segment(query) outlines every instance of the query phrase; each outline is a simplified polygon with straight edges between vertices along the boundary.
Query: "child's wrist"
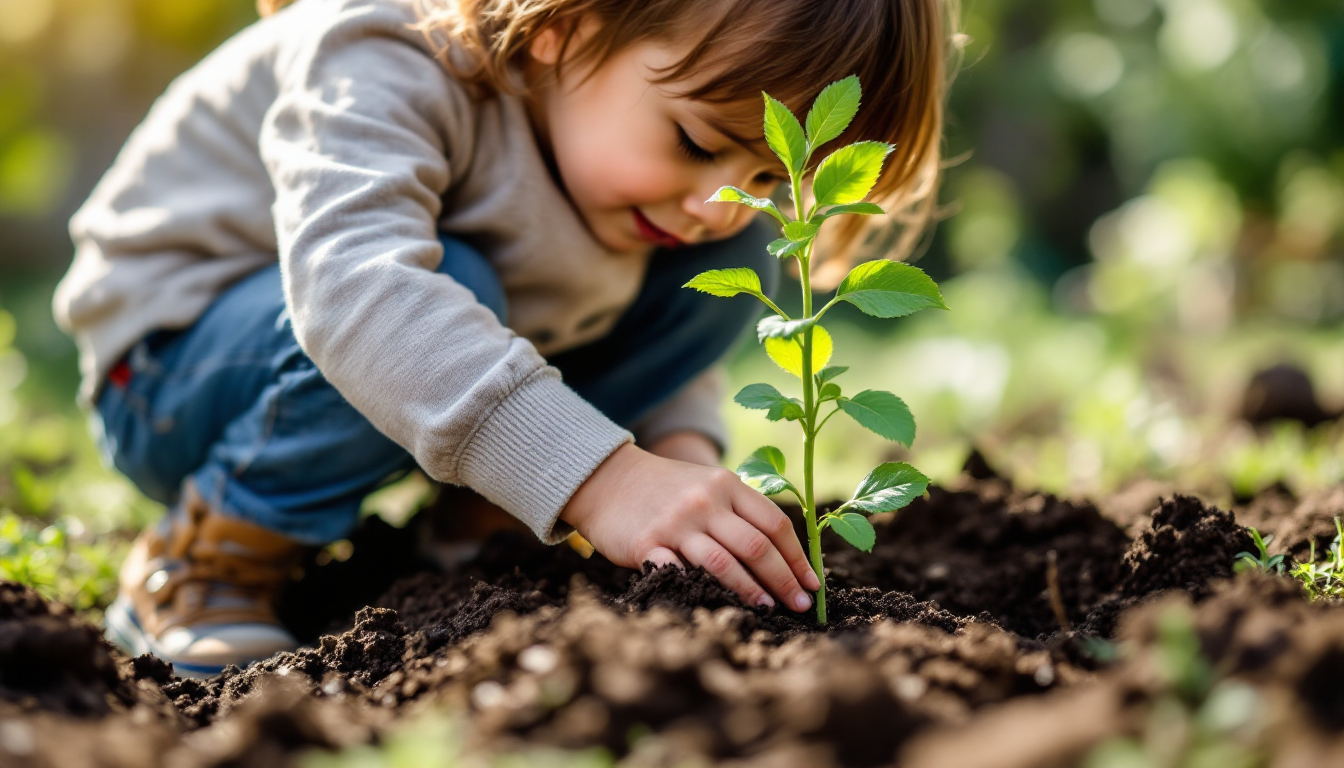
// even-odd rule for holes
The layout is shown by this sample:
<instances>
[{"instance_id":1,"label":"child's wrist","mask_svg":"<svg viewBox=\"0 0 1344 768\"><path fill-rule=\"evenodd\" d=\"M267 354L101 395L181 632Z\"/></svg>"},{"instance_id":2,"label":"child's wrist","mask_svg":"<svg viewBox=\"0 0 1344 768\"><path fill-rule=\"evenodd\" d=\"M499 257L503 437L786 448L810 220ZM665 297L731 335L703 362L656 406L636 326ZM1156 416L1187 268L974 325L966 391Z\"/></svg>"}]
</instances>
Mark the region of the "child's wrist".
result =
<instances>
[{"instance_id":1,"label":"child's wrist","mask_svg":"<svg viewBox=\"0 0 1344 768\"><path fill-rule=\"evenodd\" d=\"M606 488L618 481L645 452L629 442L619 447L609 455L577 489L559 515L559 519L583 533L591 514L598 506Z\"/></svg>"}]
</instances>

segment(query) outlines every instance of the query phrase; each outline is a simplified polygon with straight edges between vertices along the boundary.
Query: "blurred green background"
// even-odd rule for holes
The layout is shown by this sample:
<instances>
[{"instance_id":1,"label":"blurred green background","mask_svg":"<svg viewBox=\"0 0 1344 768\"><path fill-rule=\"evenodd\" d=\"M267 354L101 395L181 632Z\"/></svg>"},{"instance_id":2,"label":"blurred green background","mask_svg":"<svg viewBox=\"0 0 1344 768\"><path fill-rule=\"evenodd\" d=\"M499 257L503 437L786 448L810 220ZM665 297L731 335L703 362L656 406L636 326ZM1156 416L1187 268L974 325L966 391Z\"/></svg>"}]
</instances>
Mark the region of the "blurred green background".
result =
<instances>
[{"instance_id":1,"label":"blurred green background","mask_svg":"<svg viewBox=\"0 0 1344 768\"><path fill-rule=\"evenodd\" d=\"M1334 418L1312 425L1290 420L1254 426L1237 417L1253 372L1287 362L1309 374L1325 418L1344 408L1344 6L1333 0L978 0L963 6L964 64L951 98L942 222L917 259L942 284L951 311L891 322L835 311L836 364L854 364L845 388L886 387L908 400L920 424L914 451L897 451L847 420L834 419L821 446L818 476L823 495L843 495L882 458L908 458L939 480L954 478L972 445L1020 484L1066 494L1100 496L1147 477L1228 502L1277 484L1300 494L1344 477L1344 430ZM121 550L156 509L100 464L73 398L77 379L74 348L49 319L51 290L72 256L64 225L167 82L257 15L250 0L0 0L0 577L20 578L89 610L105 601ZM735 461L763 442L777 444L798 464L795 429L728 404ZM753 344L744 344L731 367L736 385L765 379L786 390L792 384Z\"/></svg>"}]
</instances>

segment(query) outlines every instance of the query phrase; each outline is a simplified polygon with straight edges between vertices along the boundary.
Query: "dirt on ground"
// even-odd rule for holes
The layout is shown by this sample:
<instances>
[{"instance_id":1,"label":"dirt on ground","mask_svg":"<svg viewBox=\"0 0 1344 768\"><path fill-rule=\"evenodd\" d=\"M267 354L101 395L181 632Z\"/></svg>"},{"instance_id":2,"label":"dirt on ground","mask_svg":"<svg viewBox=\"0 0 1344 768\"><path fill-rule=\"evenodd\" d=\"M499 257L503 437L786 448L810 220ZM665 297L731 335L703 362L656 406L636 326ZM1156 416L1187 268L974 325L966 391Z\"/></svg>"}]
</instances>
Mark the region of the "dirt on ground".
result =
<instances>
[{"instance_id":1,"label":"dirt on ground","mask_svg":"<svg viewBox=\"0 0 1344 768\"><path fill-rule=\"evenodd\" d=\"M1302 558L1311 540L1328 545L1335 515L1344 514L1344 489L1301 500L1269 494L1232 513L1178 494L1116 519L1091 504L1016 490L985 467L974 467L955 488L937 488L898 514L876 517L877 543L869 555L826 536L830 624L822 628L809 616L745 606L700 569L629 571L515 534L497 534L471 562L447 574L416 557L416 523L397 530L373 517L352 537L353 555L341 561L313 559L290 591L282 615L307 646L204 682L175 678L167 665L148 657L128 660L105 643L96 628L19 584L0 584L0 766L288 766L303 752L377 742L424 712L448 712L463 720L468 750L491 755L540 747L599 748L630 765L730 764L740 766L1072 766L1109 738L1144 738L1144 724L1172 686L1152 670L1164 612L1183 610L1216 677L1243 681L1258 692L1274 732L1256 744L1272 765L1330 764L1344 727L1344 614L1333 604L1307 603L1296 584L1284 578L1233 576L1235 553L1253 548L1242 521L1278 535L1284 551Z\"/></svg>"}]
</instances>

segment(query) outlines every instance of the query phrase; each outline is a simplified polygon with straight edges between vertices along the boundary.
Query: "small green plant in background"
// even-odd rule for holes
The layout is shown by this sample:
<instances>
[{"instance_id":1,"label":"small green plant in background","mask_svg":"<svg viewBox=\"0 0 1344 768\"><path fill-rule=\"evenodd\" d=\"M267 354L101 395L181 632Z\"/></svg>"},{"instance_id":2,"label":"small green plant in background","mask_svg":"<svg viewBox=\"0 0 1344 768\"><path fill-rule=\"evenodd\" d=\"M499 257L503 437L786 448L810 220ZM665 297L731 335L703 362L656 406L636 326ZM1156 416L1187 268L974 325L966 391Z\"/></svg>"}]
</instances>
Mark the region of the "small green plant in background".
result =
<instances>
[{"instance_id":1,"label":"small green plant in background","mask_svg":"<svg viewBox=\"0 0 1344 768\"><path fill-rule=\"evenodd\" d=\"M810 562L821 583L816 602L818 621L826 623L826 592L819 533L828 527L857 548L870 552L877 538L867 515L896 511L924 493L930 480L908 463L884 462L861 481L852 498L819 518L814 497L814 457L817 435L833 415L842 412L879 435L909 448L915 437L915 421L903 400L888 392L870 389L846 397L836 380L849 368L828 365L833 351L832 337L820 323L826 312L844 300L867 314L883 318L901 317L929 307L946 309L936 284L919 268L887 260L868 261L855 267L840 284L834 297L814 314L811 281L815 239L825 221L836 216L883 214L882 207L864 200L875 185L892 145L866 140L839 148L811 167L814 150L840 136L858 112L862 87L853 75L823 88L806 117L806 129L785 105L765 94L764 132L768 144L787 169L794 216L788 219L770 198L756 198L735 187L721 187L709 201L740 204L768 214L780 224L782 236L767 247L778 259L798 259L802 294L802 317L792 318L763 293L759 275L746 268L715 270L700 274L684 286L724 298L746 293L762 301L773 313L757 325L758 338L772 360L802 383L802 398L786 396L768 384L750 384L737 394L734 401L747 408L766 411L766 419L797 422L802 428L804 465L801 489L785 477L784 454L772 446L761 447L736 469L743 480L766 495L793 493L801 503L808 533ZM802 184L811 172L813 202L805 209ZM829 403L834 408L823 417L821 411Z\"/></svg>"},{"instance_id":2,"label":"small green plant in background","mask_svg":"<svg viewBox=\"0 0 1344 768\"><path fill-rule=\"evenodd\" d=\"M1235 572L1257 571L1266 573L1271 572L1279 574L1284 573L1284 554L1269 556L1268 547L1273 541L1274 535L1263 536L1254 528L1248 528L1257 552L1241 551L1236 554L1233 568Z\"/></svg>"},{"instance_id":3,"label":"small green plant in background","mask_svg":"<svg viewBox=\"0 0 1344 768\"><path fill-rule=\"evenodd\" d=\"M20 582L33 587L46 597L66 604L82 612L97 614L110 600L116 589L118 565L128 547L126 542L92 541L82 522L73 517L62 517L49 525L23 518L0 507L0 579Z\"/></svg>"},{"instance_id":4,"label":"small green plant in background","mask_svg":"<svg viewBox=\"0 0 1344 768\"><path fill-rule=\"evenodd\" d=\"M1334 519L1336 534L1326 551L1324 559L1318 562L1315 541L1310 542L1310 550L1307 561L1295 564L1287 574L1298 581L1309 599L1344 599L1344 526L1338 517ZM1263 536L1254 528L1248 528L1257 550L1256 554L1246 551L1237 553L1233 569L1239 573L1248 571L1283 574L1285 570L1285 556L1281 554L1270 556L1267 549L1274 539L1273 535Z\"/></svg>"},{"instance_id":5,"label":"small green plant in background","mask_svg":"<svg viewBox=\"0 0 1344 768\"><path fill-rule=\"evenodd\" d=\"M1299 581L1309 599L1344 599L1344 530L1338 517L1334 519L1336 535L1327 550L1325 560L1317 563L1315 541L1310 542L1310 552L1307 561L1296 565L1290 572L1291 576Z\"/></svg>"}]
</instances>

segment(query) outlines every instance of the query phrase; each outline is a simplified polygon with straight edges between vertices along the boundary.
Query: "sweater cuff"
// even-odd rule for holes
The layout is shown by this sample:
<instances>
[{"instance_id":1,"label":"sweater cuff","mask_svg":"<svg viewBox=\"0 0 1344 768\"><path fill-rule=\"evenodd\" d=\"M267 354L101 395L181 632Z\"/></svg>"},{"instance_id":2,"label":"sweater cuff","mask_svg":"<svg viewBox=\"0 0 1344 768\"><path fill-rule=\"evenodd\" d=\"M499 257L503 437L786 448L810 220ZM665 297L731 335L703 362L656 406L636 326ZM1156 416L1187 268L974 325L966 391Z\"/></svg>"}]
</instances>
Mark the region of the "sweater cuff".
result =
<instances>
[{"instance_id":1,"label":"sweater cuff","mask_svg":"<svg viewBox=\"0 0 1344 768\"><path fill-rule=\"evenodd\" d=\"M468 442L459 461L458 476L461 481L527 525L544 543L555 544L564 540L574 529L557 518L575 491L614 450L633 439L631 434L617 425L562 382L553 367L538 370L495 408Z\"/></svg>"}]
</instances>

